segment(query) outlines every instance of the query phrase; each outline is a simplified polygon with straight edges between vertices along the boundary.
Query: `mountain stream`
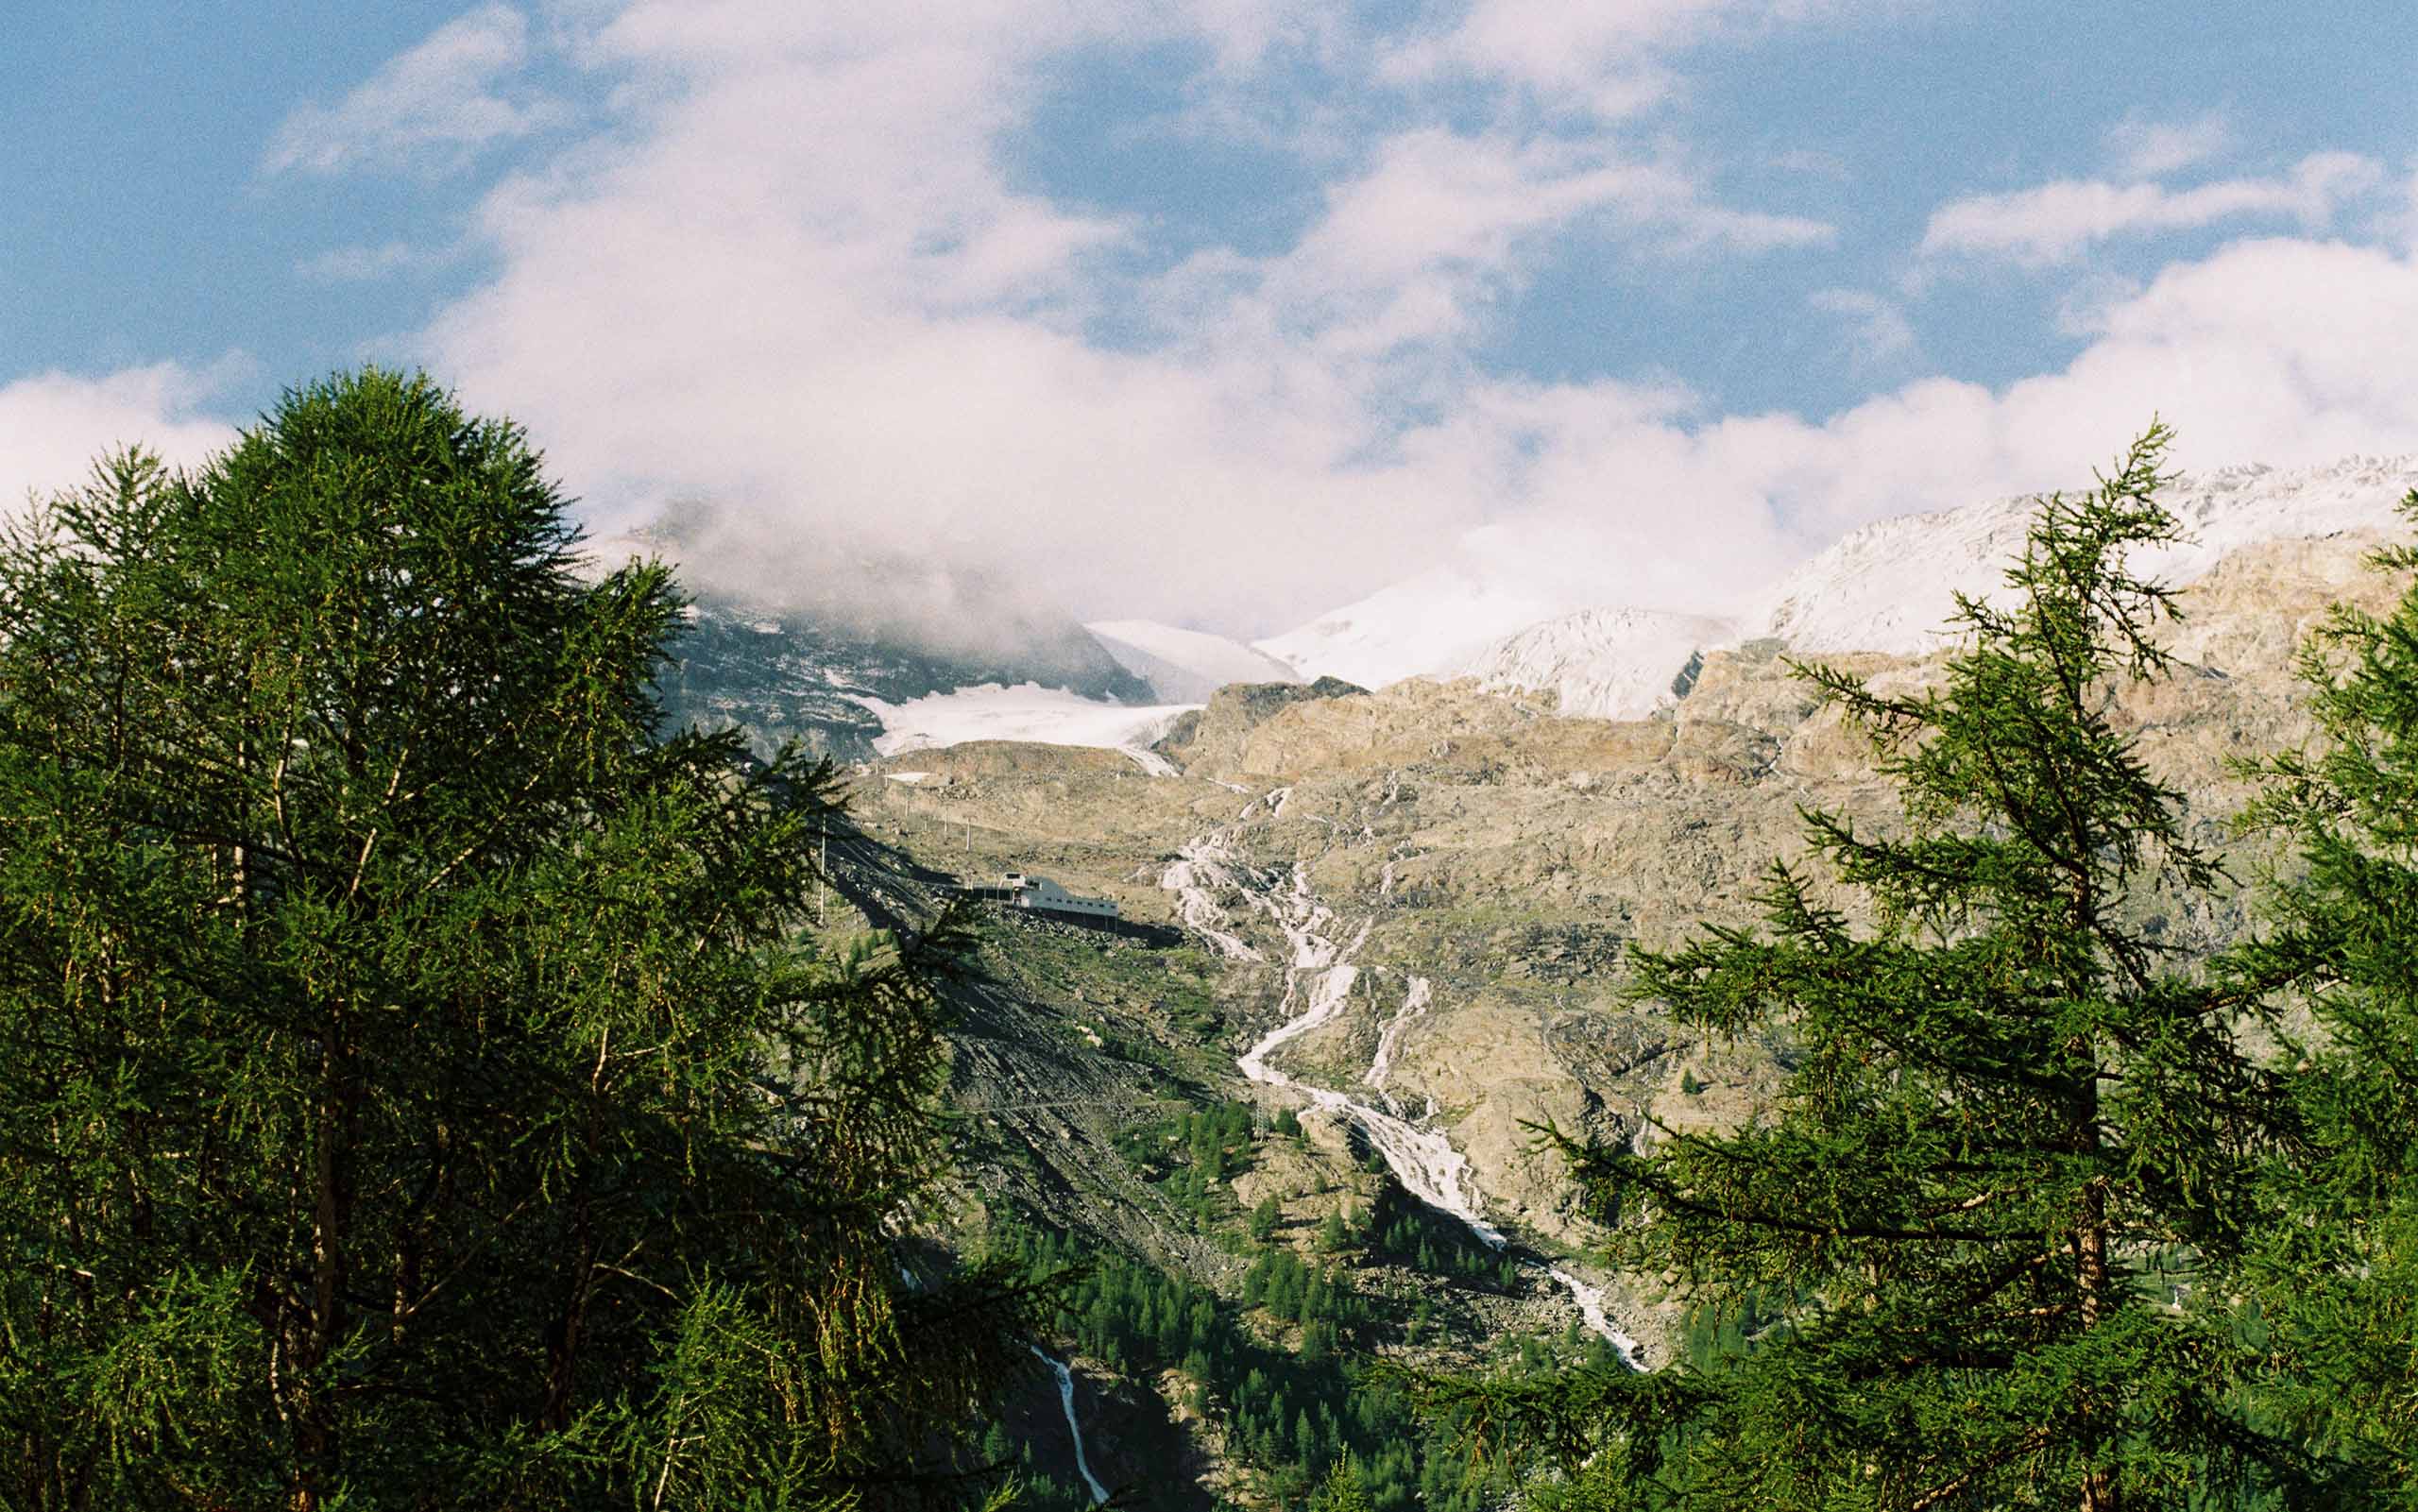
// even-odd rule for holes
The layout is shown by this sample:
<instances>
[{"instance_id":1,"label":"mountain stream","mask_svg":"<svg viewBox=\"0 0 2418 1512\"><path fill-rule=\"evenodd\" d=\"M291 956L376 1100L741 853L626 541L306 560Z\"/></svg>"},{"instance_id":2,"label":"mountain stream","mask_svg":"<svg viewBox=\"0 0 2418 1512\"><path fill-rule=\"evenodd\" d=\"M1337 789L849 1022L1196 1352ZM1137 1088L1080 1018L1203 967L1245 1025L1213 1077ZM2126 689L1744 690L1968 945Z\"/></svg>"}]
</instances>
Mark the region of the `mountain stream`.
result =
<instances>
[{"instance_id":1,"label":"mountain stream","mask_svg":"<svg viewBox=\"0 0 2418 1512\"><path fill-rule=\"evenodd\" d=\"M1508 1236L1484 1217L1484 1199L1468 1163L1440 1129L1422 1126L1434 1113L1432 1098L1421 1123L1402 1116L1402 1106L1385 1088L1405 1029L1432 1003L1432 985L1425 977L1408 976L1402 1006L1381 1028L1377 1050L1363 1082L1386 1101L1386 1108L1297 1079L1269 1064L1269 1057L1286 1045L1340 1017L1362 977L1374 972L1353 962L1375 921L1364 920L1344 943L1345 926L1312 892L1304 860L1286 869L1255 867L1243 858L1237 843L1240 824L1266 802L1272 816L1291 794L1282 789L1246 806L1235 824L1202 835L1183 847L1162 875L1161 886L1174 894L1181 922L1230 960L1256 961L1266 959L1232 930L1220 896L1237 896L1283 933L1287 944L1280 1024L1243 1052L1237 1066L1253 1082L1292 1091L1309 1103L1356 1125L1405 1190L1427 1205L1458 1220L1489 1249L1505 1250ZM1522 1266L1544 1275L1570 1293L1588 1329L1608 1341L1630 1368L1641 1368L1636 1341L1612 1323L1603 1306L1604 1291L1561 1267L1523 1260Z\"/></svg>"},{"instance_id":2,"label":"mountain stream","mask_svg":"<svg viewBox=\"0 0 2418 1512\"><path fill-rule=\"evenodd\" d=\"M1076 1418L1073 1398L1073 1381L1069 1368L1036 1346L1030 1346L1034 1355L1049 1367L1057 1378L1062 1408L1072 1438L1076 1466L1091 1495L1093 1504L1098 1505L1107 1502L1110 1493L1096 1477L1088 1464L1083 1438Z\"/></svg>"}]
</instances>

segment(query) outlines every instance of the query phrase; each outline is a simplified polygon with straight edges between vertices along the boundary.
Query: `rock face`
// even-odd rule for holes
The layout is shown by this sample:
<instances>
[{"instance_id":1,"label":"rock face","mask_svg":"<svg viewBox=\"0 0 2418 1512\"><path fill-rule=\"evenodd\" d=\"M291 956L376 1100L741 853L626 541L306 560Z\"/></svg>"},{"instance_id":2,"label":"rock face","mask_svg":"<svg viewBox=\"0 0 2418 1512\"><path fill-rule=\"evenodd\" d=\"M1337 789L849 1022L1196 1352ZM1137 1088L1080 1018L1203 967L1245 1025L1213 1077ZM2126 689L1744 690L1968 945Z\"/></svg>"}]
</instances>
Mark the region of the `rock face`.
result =
<instances>
[{"instance_id":1,"label":"rock face","mask_svg":"<svg viewBox=\"0 0 2418 1512\"><path fill-rule=\"evenodd\" d=\"M1286 708L1302 703L1365 696L1367 689L1334 677L1321 677L1306 684L1290 682L1235 684L1217 690L1202 709L1178 718L1155 748L1162 756L1189 766L1216 767L1234 761L1248 743L1252 732Z\"/></svg>"}]
</instances>

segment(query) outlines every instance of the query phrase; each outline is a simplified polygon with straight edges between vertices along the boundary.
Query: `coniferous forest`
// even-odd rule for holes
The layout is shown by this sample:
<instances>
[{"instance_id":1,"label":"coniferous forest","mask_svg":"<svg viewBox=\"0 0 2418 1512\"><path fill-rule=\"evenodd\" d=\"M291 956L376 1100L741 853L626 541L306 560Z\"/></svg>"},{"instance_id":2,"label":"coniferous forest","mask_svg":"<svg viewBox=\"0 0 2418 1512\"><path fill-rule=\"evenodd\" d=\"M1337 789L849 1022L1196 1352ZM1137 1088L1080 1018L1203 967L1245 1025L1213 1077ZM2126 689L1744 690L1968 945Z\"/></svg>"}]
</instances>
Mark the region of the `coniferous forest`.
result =
<instances>
[{"instance_id":1,"label":"coniferous forest","mask_svg":"<svg viewBox=\"0 0 2418 1512\"><path fill-rule=\"evenodd\" d=\"M2387 614L2340 608L2299 651L2318 739L2239 757L2258 796L2222 822L2274 859L2237 877L2110 711L2118 690L2177 676L2174 593L2135 563L2182 532L2160 501L2167 432L2154 424L2086 491L2041 500L2001 597L1961 601L1943 677L1912 690L1809 659L1795 673L1863 738L1903 822L1885 827L1809 807L1802 853L1764 875L1758 926L1712 926L1629 951L1619 990L1705 1042L1781 1045L1779 1094L1739 1126L1633 1143L1538 1127L1622 1271L1659 1278L1685 1317L1677 1358L1643 1371L1575 1330L1422 1364L1436 1311L1354 1279L1369 1259L1487 1297L1512 1289L1519 1266L1392 1185L1312 1225L1232 1195L1238 1174L1300 1144L1303 1121L1207 1094L1124 1139L1117 1155L1218 1266L1189 1272L962 1193L978 1126L948 1098L959 1005L979 983L980 920L956 907L856 933L818 926L829 836L851 823L840 771L668 719L658 687L681 654L684 589L660 564L595 569L533 439L418 378L371 368L297 388L229 450L189 473L129 450L6 528L0 575L0 1508L1075 1507L1093 1501L1010 1411L1050 1395L1036 1346L1168 1385L1172 1409L1217 1427L1235 1504L1348 1510L2418 1506L2418 546L2375 553L2403 591ZM2183 949L2153 921L2246 888L2256 925L2214 958Z\"/></svg>"}]
</instances>

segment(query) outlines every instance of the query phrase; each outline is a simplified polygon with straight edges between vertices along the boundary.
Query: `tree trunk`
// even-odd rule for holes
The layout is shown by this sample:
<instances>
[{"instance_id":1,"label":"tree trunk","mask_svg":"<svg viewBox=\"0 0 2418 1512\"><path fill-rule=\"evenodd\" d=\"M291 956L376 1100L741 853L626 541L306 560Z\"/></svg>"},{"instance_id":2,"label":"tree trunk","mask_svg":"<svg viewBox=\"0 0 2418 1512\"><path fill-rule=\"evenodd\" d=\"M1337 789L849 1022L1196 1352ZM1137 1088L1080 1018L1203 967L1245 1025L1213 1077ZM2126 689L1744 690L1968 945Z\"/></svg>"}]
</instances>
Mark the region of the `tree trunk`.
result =
<instances>
[{"instance_id":1,"label":"tree trunk","mask_svg":"<svg viewBox=\"0 0 2418 1512\"><path fill-rule=\"evenodd\" d=\"M340 1046L343 1018L339 1010L322 1045L313 1181L315 1204L312 1258L312 1293L293 1364L303 1384L297 1394L295 1435L298 1472L291 1503L296 1512L317 1512L327 1473L333 1468L340 1447L333 1405L321 1374L344 1331L345 1232L349 1217L345 1144L350 1130L350 1092L345 1056Z\"/></svg>"},{"instance_id":2,"label":"tree trunk","mask_svg":"<svg viewBox=\"0 0 2418 1512\"><path fill-rule=\"evenodd\" d=\"M2093 1176L2085 1186L2076 1233L2081 1325L2086 1335L2098 1326L2107 1308L2108 1276L2106 1195L2103 1178ZM2085 1467L2081 1499L2081 1512L2117 1512L2120 1503L2113 1473L2102 1461L2103 1434L2096 1402L2086 1390L2079 1404ZM2095 1064L2086 1070L2086 1090L2082 1099L2086 1117L2082 1143L2086 1152L2098 1150Z\"/></svg>"}]
</instances>

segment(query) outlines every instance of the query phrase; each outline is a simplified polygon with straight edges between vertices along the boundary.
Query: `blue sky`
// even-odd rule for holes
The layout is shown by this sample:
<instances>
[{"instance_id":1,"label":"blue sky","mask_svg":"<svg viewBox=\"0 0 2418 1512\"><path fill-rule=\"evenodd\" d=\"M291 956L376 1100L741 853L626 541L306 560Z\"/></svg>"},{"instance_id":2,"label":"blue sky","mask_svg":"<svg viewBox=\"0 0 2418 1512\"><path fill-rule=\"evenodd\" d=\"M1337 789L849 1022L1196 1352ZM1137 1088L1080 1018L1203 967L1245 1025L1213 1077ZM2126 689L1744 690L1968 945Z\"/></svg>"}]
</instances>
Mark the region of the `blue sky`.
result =
<instances>
[{"instance_id":1,"label":"blue sky","mask_svg":"<svg viewBox=\"0 0 2418 1512\"><path fill-rule=\"evenodd\" d=\"M1514 579L1547 602L1705 605L1875 516L2077 481L2159 409L2191 465L2417 450L2418 31L2395 5L2113 8L1961 0L1607 0L1336 6L1115 1L540 0L530 5L18 4L0 70L0 498L72 482L92 453L123 439L197 456L298 380L362 360L424 365L477 405L521 417L604 529L692 497L720 502L727 529L696 570L727 576L800 571L800 544L990 562L1074 611L1265 634L1422 570Z\"/></svg>"}]
</instances>

